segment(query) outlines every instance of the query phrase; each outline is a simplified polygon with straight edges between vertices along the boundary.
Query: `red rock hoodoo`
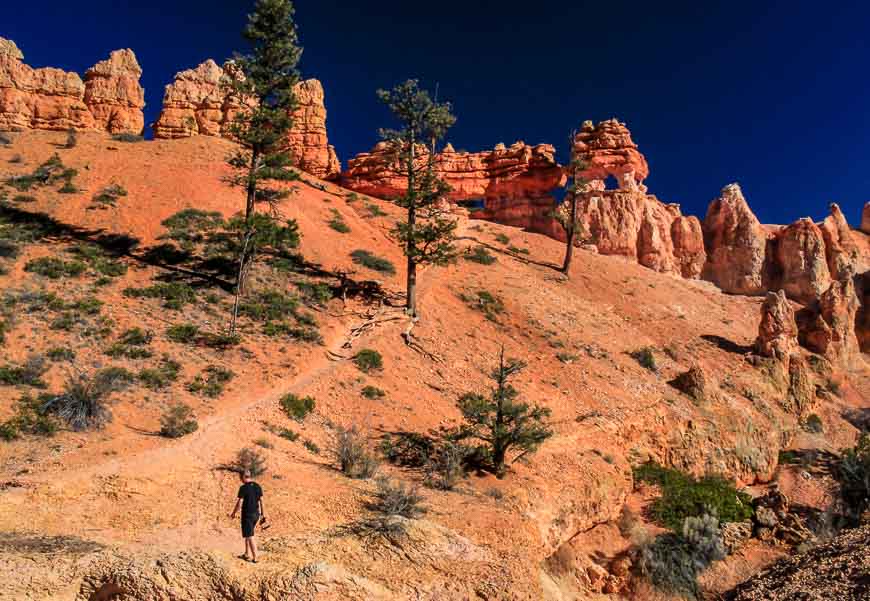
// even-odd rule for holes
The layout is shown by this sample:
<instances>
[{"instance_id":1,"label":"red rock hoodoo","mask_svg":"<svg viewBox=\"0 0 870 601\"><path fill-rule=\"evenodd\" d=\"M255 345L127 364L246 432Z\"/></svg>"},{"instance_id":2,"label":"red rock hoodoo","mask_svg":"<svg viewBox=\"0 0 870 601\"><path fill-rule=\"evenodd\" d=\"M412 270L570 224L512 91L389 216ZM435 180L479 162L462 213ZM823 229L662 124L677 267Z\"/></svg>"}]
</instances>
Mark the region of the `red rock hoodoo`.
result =
<instances>
[{"instance_id":1,"label":"red rock hoodoo","mask_svg":"<svg viewBox=\"0 0 870 601\"><path fill-rule=\"evenodd\" d=\"M108 59L100 62L86 72L84 82L78 74L50 67L34 69L23 62L23 54L12 41L0 38L0 129L38 129L61 130L72 128L79 130L100 130L112 133L141 133L143 125L144 90L138 82L142 72L133 52L129 49L113 51Z\"/></svg>"},{"instance_id":2,"label":"red rock hoodoo","mask_svg":"<svg viewBox=\"0 0 870 601\"><path fill-rule=\"evenodd\" d=\"M181 138L196 135L220 136L225 134L234 111L238 109L225 94L221 85L226 68L209 59L197 67L177 73L172 84L166 86L161 114L153 125L155 138ZM331 178L337 176L340 171L340 165L334 147L329 145L326 127L326 112L323 87L317 79L310 79L298 83L295 90L298 107L293 111L294 123L290 136L290 147L297 167L318 177Z\"/></svg>"},{"instance_id":3,"label":"red rock hoodoo","mask_svg":"<svg viewBox=\"0 0 870 601\"><path fill-rule=\"evenodd\" d=\"M581 192L578 201L578 218L583 226L585 241L594 244L600 253L630 257L645 266L660 272L679 274L687 278L699 278L706 259L701 226L696 217L682 215L678 204L664 204L648 192L643 182L650 172L646 160L637 148L625 124L613 119L595 125L590 121L585 122L574 138L572 152L574 163L579 165L574 175L575 181L582 182L585 192ZM607 181L616 181L616 187L608 190Z\"/></svg>"}]
</instances>

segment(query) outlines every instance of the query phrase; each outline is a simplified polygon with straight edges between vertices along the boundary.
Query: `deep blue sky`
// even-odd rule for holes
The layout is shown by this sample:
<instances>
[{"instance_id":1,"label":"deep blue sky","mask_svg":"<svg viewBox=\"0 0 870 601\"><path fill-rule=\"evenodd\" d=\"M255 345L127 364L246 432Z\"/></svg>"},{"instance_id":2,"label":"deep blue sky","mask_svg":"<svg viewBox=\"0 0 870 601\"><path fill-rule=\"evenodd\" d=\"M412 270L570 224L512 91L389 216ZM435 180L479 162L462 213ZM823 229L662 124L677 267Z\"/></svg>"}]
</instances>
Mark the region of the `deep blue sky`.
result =
<instances>
[{"instance_id":1,"label":"deep blue sky","mask_svg":"<svg viewBox=\"0 0 870 601\"><path fill-rule=\"evenodd\" d=\"M373 91L413 76L430 86L440 83L441 98L453 101L459 121L449 136L455 147L476 150L519 140L554 143L565 160L568 133L585 119L599 120L615 116L628 124L651 165L650 190L665 201L681 203L685 212L703 215L710 200L728 182L739 181L762 222L787 222L802 216L825 217L829 200L839 202L853 225L870 193L870 60L868 53L870 5L864 2L628 2L441 0L435 2L298 0L297 20L304 49L302 76L322 79L327 93L329 135L343 161L375 143L377 127L391 124ZM147 124L159 113L164 85L179 71L212 57L220 61L244 46L239 34L253 1L155 0L140 2L43 0L15 3L15 10L3 10L0 36L15 39L31 66L56 66L81 72L117 47L133 48L144 70Z\"/></svg>"}]
</instances>

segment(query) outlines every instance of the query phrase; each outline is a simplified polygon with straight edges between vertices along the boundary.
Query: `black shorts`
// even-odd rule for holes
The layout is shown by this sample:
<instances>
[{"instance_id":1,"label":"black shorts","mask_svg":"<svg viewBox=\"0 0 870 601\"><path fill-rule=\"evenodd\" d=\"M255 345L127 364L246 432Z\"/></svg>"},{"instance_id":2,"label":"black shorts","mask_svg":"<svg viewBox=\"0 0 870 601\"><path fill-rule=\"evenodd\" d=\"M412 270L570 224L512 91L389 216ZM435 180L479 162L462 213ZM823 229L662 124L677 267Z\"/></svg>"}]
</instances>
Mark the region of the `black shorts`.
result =
<instances>
[{"instance_id":1,"label":"black shorts","mask_svg":"<svg viewBox=\"0 0 870 601\"><path fill-rule=\"evenodd\" d=\"M255 527L259 519L259 515L254 514L252 515L242 515L241 520L241 525L243 539L244 538L254 537L254 533Z\"/></svg>"}]
</instances>

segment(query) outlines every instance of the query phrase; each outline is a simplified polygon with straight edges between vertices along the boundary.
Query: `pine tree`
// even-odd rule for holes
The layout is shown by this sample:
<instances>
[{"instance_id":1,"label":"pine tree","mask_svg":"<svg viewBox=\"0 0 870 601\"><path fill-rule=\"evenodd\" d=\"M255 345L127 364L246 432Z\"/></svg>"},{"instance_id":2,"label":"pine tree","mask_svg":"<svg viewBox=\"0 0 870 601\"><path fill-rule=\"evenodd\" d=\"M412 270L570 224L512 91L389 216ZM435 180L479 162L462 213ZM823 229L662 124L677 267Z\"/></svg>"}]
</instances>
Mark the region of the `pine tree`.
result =
<instances>
[{"instance_id":1,"label":"pine tree","mask_svg":"<svg viewBox=\"0 0 870 601\"><path fill-rule=\"evenodd\" d=\"M584 225L579 219L577 214L579 198L588 192L588 180L576 174L586 169L587 164L576 157L572 157L571 172L572 173L567 186L563 206L558 208L553 212L553 216L566 233L566 249L561 272L569 275L577 234L585 235ZM569 146L573 146L574 133L572 133L569 140Z\"/></svg>"},{"instance_id":2,"label":"pine tree","mask_svg":"<svg viewBox=\"0 0 870 601\"><path fill-rule=\"evenodd\" d=\"M378 90L377 95L403 126L400 130L382 129L381 135L389 144L400 171L407 178L407 191L395 201L407 210L406 222L397 224L395 234L402 245L407 261L406 309L412 317L417 317L417 266L427 264L444 265L456 255L454 244L456 223L447 210L447 198L450 188L435 172L435 157L438 144L456 120L449 103L440 103L432 99L427 91L420 89L417 80L408 80L389 91Z\"/></svg>"},{"instance_id":3,"label":"pine tree","mask_svg":"<svg viewBox=\"0 0 870 601\"><path fill-rule=\"evenodd\" d=\"M490 458L494 472L499 479L505 476L507 455L517 448L524 454L534 452L553 433L546 423L551 411L544 407L538 407L517 401L518 392L508 381L526 366L521 360L505 360L503 347L500 353L498 366L491 372L490 378L497 383L488 397L475 393L468 393L459 398L458 405L465 422L452 437L458 440L469 438L480 440L486 445L486 453Z\"/></svg>"},{"instance_id":4,"label":"pine tree","mask_svg":"<svg viewBox=\"0 0 870 601\"><path fill-rule=\"evenodd\" d=\"M245 190L246 198L238 252L238 271L235 302L230 330L234 331L240 297L243 293L260 229L274 229L278 202L288 196L289 192L267 182L296 180L300 177L291 165L288 136L293 123L291 113L296 105L294 87L299 81L298 63L302 52L293 18L294 8L290 0L258 0L242 35L251 45L250 53L235 57L228 69L228 77L225 83L228 97L238 109L226 132L239 146L227 160L235 172L229 179L230 183ZM262 204L268 205L271 214L257 216L257 207ZM295 232L295 221L286 226Z\"/></svg>"}]
</instances>

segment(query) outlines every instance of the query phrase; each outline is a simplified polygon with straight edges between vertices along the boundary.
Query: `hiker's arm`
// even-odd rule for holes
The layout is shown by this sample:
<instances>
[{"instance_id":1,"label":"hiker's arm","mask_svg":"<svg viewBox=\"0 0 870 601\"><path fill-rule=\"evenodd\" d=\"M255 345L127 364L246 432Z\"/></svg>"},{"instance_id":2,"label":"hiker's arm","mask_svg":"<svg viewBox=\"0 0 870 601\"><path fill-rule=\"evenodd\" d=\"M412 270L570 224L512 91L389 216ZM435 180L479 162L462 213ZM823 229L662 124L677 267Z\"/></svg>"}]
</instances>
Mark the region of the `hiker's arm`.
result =
<instances>
[{"instance_id":1,"label":"hiker's arm","mask_svg":"<svg viewBox=\"0 0 870 601\"><path fill-rule=\"evenodd\" d=\"M234 508L231 514L230 515L231 518L235 518L240 508L241 503L242 499L238 498Z\"/></svg>"}]
</instances>

